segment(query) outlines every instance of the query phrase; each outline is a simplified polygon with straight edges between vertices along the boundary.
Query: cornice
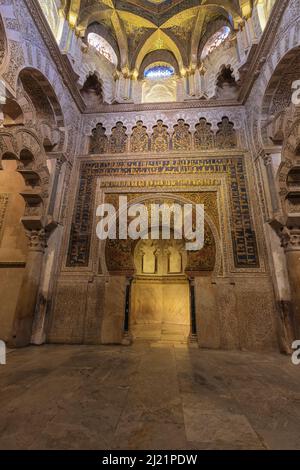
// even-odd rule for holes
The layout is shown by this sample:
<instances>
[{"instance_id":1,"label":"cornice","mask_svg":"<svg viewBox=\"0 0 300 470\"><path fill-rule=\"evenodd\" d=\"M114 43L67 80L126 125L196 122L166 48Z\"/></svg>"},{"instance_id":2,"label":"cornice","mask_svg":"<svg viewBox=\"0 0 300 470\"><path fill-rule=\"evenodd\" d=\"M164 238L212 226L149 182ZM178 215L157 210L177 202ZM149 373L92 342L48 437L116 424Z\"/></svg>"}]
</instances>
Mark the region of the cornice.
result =
<instances>
[{"instance_id":1,"label":"cornice","mask_svg":"<svg viewBox=\"0 0 300 470\"><path fill-rule=\"evenodd\" d=\"M26 0L26 3L32 17L40 33L44 40L48 50L57 68L59 74L61 75L63 82L70 92L80 112L84 113L85 104L79 91L76 85L76 75L66 55L62 54L54 37L51 29L45 17L37 0Z\"/></svg>"},{"instance_id":2,"label":"cornice","mask_svg":"<svg viewBox=\"0 0 300 470\"><path fill-rule=\"evenodd\" d=\"M291 0L277 0L272 10L268 21L262 36L257 46L246 71L247 80L243 84L239 96L239 100L241 104L245 104L254 83L260 74L261 70L267 59L271 49L283 15Z\"/></svg>"},{"instance_id":3,"label":"cornice","mask_svg":"<svg viewBox=\"0 0 300 470\"><path fill-rule=\"evenodd\" d=\"M108 113L123 112L132 112L155 111L178 110L192 109L205 108L236 107L242 104L235 100L206 100L200 99L198 100L187 101L181 102L159 103L138 104L130 103L118 103L110 105L103 105L98 107L97 110L90 110L85 112L84 114L92 115Z\"/></svg>"}]
</instances>

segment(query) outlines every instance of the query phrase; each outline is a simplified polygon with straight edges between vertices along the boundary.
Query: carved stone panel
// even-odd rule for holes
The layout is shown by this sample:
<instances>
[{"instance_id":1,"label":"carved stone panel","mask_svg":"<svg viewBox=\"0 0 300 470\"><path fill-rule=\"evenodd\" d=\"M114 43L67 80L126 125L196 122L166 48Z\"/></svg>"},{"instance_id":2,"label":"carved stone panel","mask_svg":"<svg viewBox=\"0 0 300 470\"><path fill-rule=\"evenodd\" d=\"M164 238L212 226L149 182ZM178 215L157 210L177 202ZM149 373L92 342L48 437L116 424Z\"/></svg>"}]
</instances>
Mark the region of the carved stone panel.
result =
<instances>
[{"instance_id":1,"label":"carved stone panel","mask_svg":"<svg viewBox=\"0 0 300 470\"><path fill-rule=\"evenodd\" d=\"M92 135L90 139L90 151L89 149L90 154L103 154L107 152L108 150L108 138L106 135L106 130L100 122L92 132Z\"/></svg>"},{"instance_id":2,"label":"carved stone panel","mask_svg":"<svg viewBox=\"0 0 300 470\"><path fill-rule=\"evenodd\" d=\"M133 129L132 134L130 140L130 151L134 153L136 153L141 152L139 153L147 152L149 149L149 137L147 133L147 129L146 126L144 126L142 121L138 121L136 126Z\"/></svg>"},{"instance_id":3,"label":"carved stone panel","mask_svg":"<svg viewBox=\"0 0 300 470\"><path fill-rule=\"evenodd\" d=\"M234 128L234 124L226 117L222 118L222 122L218 124L218 126L219 130L217 131L216 138L216 146L219 148L232 148L237 147L237 137L236 132Z\"/></svg>"},{"instance_id":4,"label":"carved stone panel","mask_svg":"<svg viewBox=\"0 0 300 470\"><path fill-rule=\"evenodd\" d=\"M121 122L117 122L115 127L112 130L112 134L110 138L110 152L113 153L124 153L126 150L127 140L128 138L126 134L126 127L122 125L124 124Z\"/></svg>"},{"instance_id":5,"label":"carved stone panel","mask_svg":"<svg viewBox=\"0 0 300 470\"><path fill-rule=\"evenodd\" d=\"M169 140L168 127L164 124L162 120L158 120L156 126L154 126L151 141L151 149L156 152L164 152L168 151L169 147Z\"/></svg>"},{"instance_id":6,"label":"carved stone panel","mask_svg":"<svg viewBox=\"0 0 300 470\"><path fill-rule=\"evenodd\" d=\"M179 119L177 125L174 126L174 131L172 137L172 146L173 150L190 150L191 148L191 134L189 130L189 125L185 123L184 119Z\"/></svg>"},{"instance_id":7,"label":"carved stone panel","mask_svg":"<svg viewBox=\"0 0 300 470\"><path fill-rule=\"evenodd\" d=\"M214 148L215 144L215 140L213 131L211 129L211 124L207 122L205 118L202 118L196 126L196 130L194 136L194 140L195 148L200 150L204 150Z\"/></svg>"}]
</instances>

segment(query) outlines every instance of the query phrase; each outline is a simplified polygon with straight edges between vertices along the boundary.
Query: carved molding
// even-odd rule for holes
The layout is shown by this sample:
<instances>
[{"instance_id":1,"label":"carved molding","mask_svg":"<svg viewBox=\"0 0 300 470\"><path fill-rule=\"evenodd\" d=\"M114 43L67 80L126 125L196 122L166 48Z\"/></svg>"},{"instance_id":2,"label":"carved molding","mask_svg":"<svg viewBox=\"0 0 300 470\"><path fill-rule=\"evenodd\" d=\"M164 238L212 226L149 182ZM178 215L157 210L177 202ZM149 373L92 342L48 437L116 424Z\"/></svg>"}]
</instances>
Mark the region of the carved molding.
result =
<instances>
[{"instance_id":1,"label":"carved molding","mask_svg":"<svg viewBox=\"0 0 300 470\"><path fill-rule=\"evenodd\" d=\"M281 234L281 239L282 247L284 248L286 252L295 251L300 251L300 228L289 229L286 227L284 227Z\"/></svg>"}]
</instances>

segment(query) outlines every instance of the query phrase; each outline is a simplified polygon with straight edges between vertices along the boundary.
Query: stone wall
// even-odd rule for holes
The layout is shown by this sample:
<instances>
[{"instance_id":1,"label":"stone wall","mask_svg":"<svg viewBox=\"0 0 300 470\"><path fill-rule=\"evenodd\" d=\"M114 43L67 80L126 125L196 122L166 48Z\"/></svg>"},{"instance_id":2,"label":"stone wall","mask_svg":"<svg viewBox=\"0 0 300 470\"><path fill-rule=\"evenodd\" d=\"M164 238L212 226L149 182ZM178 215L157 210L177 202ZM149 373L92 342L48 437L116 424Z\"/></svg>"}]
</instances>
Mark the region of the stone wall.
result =
<instances>
[{"instance_id":1,"label":"stone wall","mask_svg":"<svg viewBox=\"0 0 300 470\"><path fill-rule=\"evenodd\" d=\"M256 279L249 276L242 279L212 279L208 277L199 278L195 279L198 341L200 347L214 349L269 350L278 349L276 314L272 289L272 285L268 277Z\"/></svg>"}]
</instances>

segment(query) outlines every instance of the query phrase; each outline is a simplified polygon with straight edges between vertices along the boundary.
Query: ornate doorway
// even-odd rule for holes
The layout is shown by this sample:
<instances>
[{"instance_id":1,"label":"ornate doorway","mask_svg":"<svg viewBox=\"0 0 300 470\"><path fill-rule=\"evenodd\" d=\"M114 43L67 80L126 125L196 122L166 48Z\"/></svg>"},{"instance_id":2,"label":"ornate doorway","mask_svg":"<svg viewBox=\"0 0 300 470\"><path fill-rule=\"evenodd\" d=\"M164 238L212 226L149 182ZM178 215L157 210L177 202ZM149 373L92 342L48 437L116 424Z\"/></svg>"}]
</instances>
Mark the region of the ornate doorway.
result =
<instances>
[{"instance_id":1,"label":"ornate doorway","mask_svg":"<svg viewBox=\"0 0 300 470\"><path fill-rule=\"evenodd\" d=\"M136 274L131 287L131 301L130 330L133 338L186 342L190 332L190 302L189 283L185 271L187 263L187 254L182 241L172 239L170 240L142 240L135 246L134 259Z\"/></svg>"}]
</instances>

